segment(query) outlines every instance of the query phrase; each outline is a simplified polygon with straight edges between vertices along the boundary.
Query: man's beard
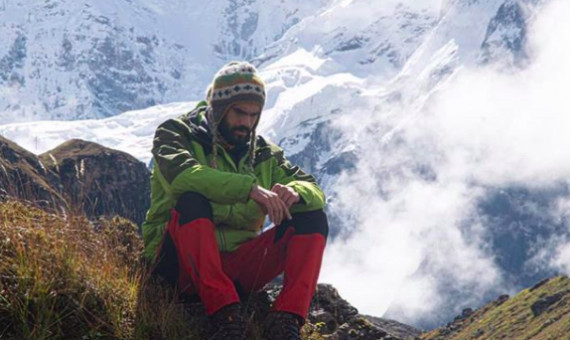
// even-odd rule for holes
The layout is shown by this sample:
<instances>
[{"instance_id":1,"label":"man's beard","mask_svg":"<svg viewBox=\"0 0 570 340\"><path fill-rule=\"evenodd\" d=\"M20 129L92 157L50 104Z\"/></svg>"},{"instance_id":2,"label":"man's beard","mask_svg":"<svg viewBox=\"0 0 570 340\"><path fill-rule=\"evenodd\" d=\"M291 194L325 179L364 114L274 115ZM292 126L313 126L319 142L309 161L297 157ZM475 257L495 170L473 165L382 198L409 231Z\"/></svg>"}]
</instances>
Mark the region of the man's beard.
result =
<instances>
[{"instance_id":1,"label":"man's beard","mask_svg":"<svg viewBox=\"0 0 570 340\"><path fill-rule=\"evenodd\" d=\"M226 124L222 122L219 127L219 131L221 135L228 144L235 146L244 146L249 142L251 134L251 130L245 126L241 126L235 127L230 129ZM242 136L240 136L233 133L237 131L242 131L246 133Z\"/></svg>"}]
</instances>

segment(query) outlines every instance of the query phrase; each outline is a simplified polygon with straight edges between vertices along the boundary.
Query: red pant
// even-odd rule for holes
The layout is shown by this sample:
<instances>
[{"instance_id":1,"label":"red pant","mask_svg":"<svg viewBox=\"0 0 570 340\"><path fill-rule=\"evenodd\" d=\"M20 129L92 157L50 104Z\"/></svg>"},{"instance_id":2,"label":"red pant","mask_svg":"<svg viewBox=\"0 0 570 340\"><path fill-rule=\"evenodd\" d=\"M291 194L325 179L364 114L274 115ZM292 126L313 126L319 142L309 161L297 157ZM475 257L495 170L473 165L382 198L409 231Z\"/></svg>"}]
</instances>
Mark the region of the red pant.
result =
<instances>
[{"instance_id":1,"label":"red pant","mask_svg":"<svg viewBox=\"0 0 570 340\"><path fill-rule=\"evenodd\" d=\"M180 213L176 210L172 210L172 215L167 227L164 240L159 253L158 265L164 268L158 272L175 280L181 292L192 294L198 294L209 316L222 307L239 301L236 284L246 292L257 291L284 271L284 288L273 306L274 310L290 312L305 318L307 314L315 290L325 246L328 227L323 211L294 214L292 221L287 221L278 226L243 244L235 252L219 253L214 230L215 226L210 218L202 217L180 224ZM165 262L170 268L165 275Z\"/></svg>"}]
</instances>

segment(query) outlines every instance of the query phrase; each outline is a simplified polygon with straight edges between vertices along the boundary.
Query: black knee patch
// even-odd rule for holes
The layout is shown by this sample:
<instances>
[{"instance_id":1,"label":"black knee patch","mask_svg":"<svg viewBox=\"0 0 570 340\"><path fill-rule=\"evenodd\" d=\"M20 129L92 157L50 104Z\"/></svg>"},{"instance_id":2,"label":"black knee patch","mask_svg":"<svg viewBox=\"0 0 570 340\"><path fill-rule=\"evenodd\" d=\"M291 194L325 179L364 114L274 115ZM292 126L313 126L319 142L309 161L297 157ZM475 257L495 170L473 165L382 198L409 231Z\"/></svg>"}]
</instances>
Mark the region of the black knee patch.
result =
<instances>
[{"instance_id":1,"label":"black knee patch","mask_svg":"<svg viewBox=\"0 0 570 340\"><path fill-rule=\"evenodd\" d=\"M180 196L174 209L179 213L179 224L182 225L199 218L206 218L212 220L213 218L213 214L211 205L208 199L204 196L198 193L194 192L186 192Z\"/></svg>"},{"instance_id":2,"label":"black knee patch","mask_svg":"<svg viewBox=\"0 0 570 340\"><path fill-rule=\"evenodd\" d=\"M166 232L160 250L154 269L151 274L160 276L173 286L177 283L179 272L179 267L177 254L175 246L169 232Z\"/></svg>"},{"instance_id":3,"label":"black knee patch","mask_svg":"<svg viewBox=\"0 0 570 340\"><path fill-rule=\"evenodd\" d=\"M277 228L274 242L277 242L284 235L288 228L294 228L294 234L298 235L301 234L315 234L315 233L323 235L326 239L328 236L329 229L327 217L323 210L318 210L314 211L291 214L293 219L282 222Z\"/></svg>"}]
</instances>

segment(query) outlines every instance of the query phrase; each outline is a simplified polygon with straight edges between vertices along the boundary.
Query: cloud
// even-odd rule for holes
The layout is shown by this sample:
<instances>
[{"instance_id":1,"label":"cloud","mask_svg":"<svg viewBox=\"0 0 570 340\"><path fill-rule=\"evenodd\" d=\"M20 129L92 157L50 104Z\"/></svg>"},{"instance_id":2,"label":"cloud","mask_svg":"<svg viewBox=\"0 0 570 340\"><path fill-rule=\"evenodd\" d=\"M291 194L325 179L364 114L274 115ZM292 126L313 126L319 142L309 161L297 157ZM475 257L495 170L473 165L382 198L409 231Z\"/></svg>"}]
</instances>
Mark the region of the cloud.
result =
<instances>
[{"instance_id":1,"label":"cloud","mask_svg":"<svg viewBox=\"0 0 570 340\"><path fill-rule=\"evenodd\" d=\"M409 111L423 98L418 98L410 103L394 104L385 99L371 98L371 104L380 108L372 115L360 111L357 124L348 120L339 121L337 126L353 136L363 155L356 170L344 174L336 184L336 192L330 208L353 221L352 232L330 244L327 251L321 281L333 282L344 296L364 313L382 315L388 308L405 321L416 322L445 303L442 291L445 287L468 293L455 307L480 304L490 294L514 289L503 276L489 245L485 239L486 227L477 209L477 204L485 195L488 189L516 185L539 188L558 185L570 178L570 113L570 97L567 92L570 79L570 20L570 3L564 0L550 1L538 14L528 34L531 63L524 69L495 69L491 66L468 66L455 74L442 89L429 98L418 114L410 118ZM570 271L570 245L560 241L549 265Z\"/></svg>"}]
</instances>

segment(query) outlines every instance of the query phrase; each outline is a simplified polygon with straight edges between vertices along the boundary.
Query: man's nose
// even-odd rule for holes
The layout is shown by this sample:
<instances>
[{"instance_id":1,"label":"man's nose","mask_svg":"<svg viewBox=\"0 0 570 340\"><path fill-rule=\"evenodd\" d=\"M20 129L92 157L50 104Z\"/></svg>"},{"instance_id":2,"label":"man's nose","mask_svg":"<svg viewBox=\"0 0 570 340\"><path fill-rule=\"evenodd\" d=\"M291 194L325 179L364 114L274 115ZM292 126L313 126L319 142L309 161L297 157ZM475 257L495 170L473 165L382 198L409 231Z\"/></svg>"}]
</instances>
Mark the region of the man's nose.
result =
<instances>
[{"instance_id":1,"label":"man's nose","mask_svg":"<svg viewBox=\"0 0 570 340\"><path fill-rule=\"evenodd\" d=\"M252 128L255 123L256 118L257 117L253 116L246 115L242 118L241 123L244 125L250 128Z\"/></svg>"}]
</instances>

